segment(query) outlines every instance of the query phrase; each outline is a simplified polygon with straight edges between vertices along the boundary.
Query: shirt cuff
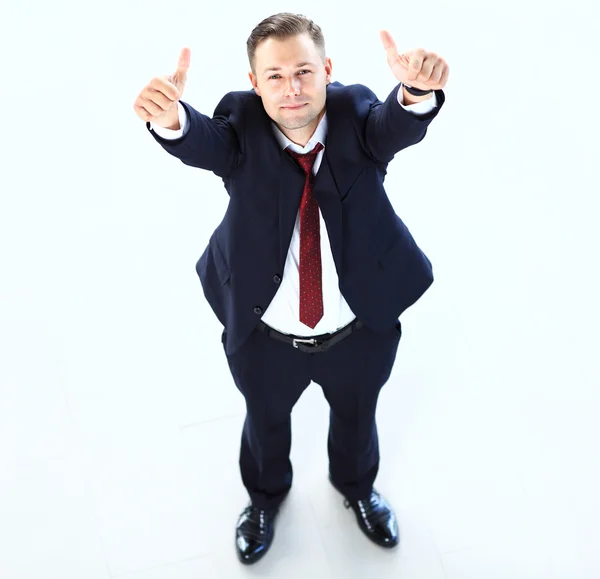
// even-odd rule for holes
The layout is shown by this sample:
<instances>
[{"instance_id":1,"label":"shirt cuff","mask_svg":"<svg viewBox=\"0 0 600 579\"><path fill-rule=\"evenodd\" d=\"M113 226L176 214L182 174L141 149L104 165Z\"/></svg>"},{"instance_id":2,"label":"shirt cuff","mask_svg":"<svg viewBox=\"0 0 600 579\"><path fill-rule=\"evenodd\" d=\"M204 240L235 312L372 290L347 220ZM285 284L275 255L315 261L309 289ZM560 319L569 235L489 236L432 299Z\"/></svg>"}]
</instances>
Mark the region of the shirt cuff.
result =
<instances>
[{"instance_id":1,"label":"shirt cuff","mask_svg":"<svg viewBox=\"0 0 600 579\"><path fill-rule=\"evenodd\" d=\"M404 97L401 83L397 95L398 103L405 109L414 114L419 115L423 115L428 113L432 111L437 105L437 97L434 91L432 97L426 100L408 105L404 105Z\"/></svg>"},{"instance_id":2,"label":"shirt cuff","mask_svg":"<svg viewBox=\"0 0 600 579\"><path fill-rule=\"evenodd\" d=\"M169 129L156 125L151 122L150 127L156 134L164 139L168 140L181 138L185 134L187 126L187 115L184 108L178 100L177 107L178 105L178 112L180 127L180 129L176 130Z\"/></svg>"}]
</instances>

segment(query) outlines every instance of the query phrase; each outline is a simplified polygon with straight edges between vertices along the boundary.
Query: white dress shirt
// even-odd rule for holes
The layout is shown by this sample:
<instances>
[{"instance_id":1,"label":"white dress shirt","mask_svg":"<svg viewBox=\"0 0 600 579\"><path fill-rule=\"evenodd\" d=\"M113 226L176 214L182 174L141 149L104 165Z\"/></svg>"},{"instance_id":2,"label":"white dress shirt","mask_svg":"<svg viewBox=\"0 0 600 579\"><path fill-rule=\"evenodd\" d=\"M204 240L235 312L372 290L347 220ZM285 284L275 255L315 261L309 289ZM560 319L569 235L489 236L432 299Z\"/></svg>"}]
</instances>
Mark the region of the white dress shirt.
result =
<instances>
[{"instance_id":1,"label":"white dress shirt","mask_svg":"<svg viewBox=\"0 0 600 579\"><path fill-rule=\"evenodd\" d=\"M356 317L339 290L339 281L328 236L327 228L322 215L319 209L322 271L323 316L313 329L300 322L299 315L299 254L300 238L299 217L298 213L279 288L273 299L262 316L262 322L283 333L307 337L336 331L348 324ZM288 139L274 123L272 123L274 134L282 149L288 148L298 153L306 153L312 150L319 141L326 147L327 123L327 115L325 114L305 147L301 147ZM184 135L188 126L187 115L182 105L178 103L180 130L166 129L151 123L151 128L156 134L165 139L176 139ZM403 105L403 92L400 87L398 94L399 105L414 114L426 114L438 105L435 93L430 99L410 105ZM313 174L317 173L321 163L324 151L320 151L316 157L313 169Z\"/></svg>"}]
</instances>

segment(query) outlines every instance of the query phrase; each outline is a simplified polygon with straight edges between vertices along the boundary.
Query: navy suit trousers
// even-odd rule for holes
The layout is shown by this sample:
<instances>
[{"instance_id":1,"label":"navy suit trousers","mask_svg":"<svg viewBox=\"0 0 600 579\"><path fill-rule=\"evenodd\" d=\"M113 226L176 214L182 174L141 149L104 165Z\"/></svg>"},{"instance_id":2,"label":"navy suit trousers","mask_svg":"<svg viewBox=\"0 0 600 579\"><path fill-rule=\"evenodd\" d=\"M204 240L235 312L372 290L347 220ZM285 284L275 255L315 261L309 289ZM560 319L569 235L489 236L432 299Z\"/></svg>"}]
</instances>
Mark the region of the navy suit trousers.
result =
<instances>
[{"instance_id":1,"label":"navy suit trousers","mask_svg":"<svg viewBox=\"0 0 600 579\"><path fill-rule=\"evenodd\" d=\"M244 344L227 359L235 384L245 398L247 411L241 440L240 465L242 479L254 505L264 509L276 509L285 498L291 486L293 473L290 459L291 441L291 413L294 406L311 381L319 384L330 407L330 420L328 440L329 470L333 481L350 501L369 497L379 466L379 448L375 415L379 392L390 376L401 337L401 324L398 319L397 325L387 332L376 332L364 326L325 352L307 354L256 329Z\"/></svg>"}]
</instances>

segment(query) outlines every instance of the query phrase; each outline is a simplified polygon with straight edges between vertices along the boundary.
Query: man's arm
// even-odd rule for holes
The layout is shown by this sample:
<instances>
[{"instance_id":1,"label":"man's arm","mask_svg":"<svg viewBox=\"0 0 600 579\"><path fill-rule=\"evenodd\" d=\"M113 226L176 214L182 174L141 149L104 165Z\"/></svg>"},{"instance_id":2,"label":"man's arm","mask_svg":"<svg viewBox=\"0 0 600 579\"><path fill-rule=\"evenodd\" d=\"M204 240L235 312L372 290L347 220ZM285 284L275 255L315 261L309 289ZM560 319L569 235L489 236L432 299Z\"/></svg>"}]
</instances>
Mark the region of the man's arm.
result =
<instances>
[{"instance_id":1,"label":"man's arm","mask_svg":"<svg viewBox=\"0 0 600 579\"><path fill-rule=\"evenodd\" d=\"M429 124L438 113L446 100L442 89L446 85L449 74L449 67L445 60L435 53L420 49L405 51L400 54L390 33L383 29L380 34L390 68L395 77L400 82L383 104L371 93L365 131L366 146L375 160L381 163L388 163L398 151L421 141L425 135ZM422 90L435 90L434 94L416 97L404 90L404 83L408 83L415 88ZM398 108L396 100L402 105Z\"/></svg>"},{"instance_id":2,"label":"man's arm","mask_svg":"<svg viewBox=\"0 0 600 579\"><path fill-rule=\"evenodd\" d=\"M217 106L212 118L199 112L186 102L179 100L178 105L180 124L180 129L174 130L156 126L152 122L147 122L147 128L157 141L166 151L180 160L187 165L212 171L220 177L224 177L232 171L237 165L241 154L237 136L231 123L231 119L237 111L239 104L233 93L227 93Z\"/></svg>"},{"instance_id":3,"label":"man's arm","mask_svg":"<svg viewBox=\"0 0 600 579\"><path fill-rule=\"evenodd\" d=\"M366 122L365 135L366 145L372 156L378 163L389 163L398 152L405 148L418 143L425 137L428 126L439 112L445 100L445 95L441 89L435 91L436 106L433 106L433 97L425 101L409 105L399 105L400 101L401 83L392 90L384 102L378 101L373 94ZM418 107L424 107L425 111L419 109Z\"/></svg>"},{"instance_id":4,"label":"man's arm","mask_svg":"<svg viewBox=\"0 0 600 579\"><path fill-rule=\"evenodd\" d=\"M240 145L234 123L242 105L235 92L226 93L217 106L212 118L200 113L188 104L181 100L187 79L187 73L190 66L191 52L189 48L183 48L180 55L176 72L169 76L156 76L144 87L135 100L133 108L137 116L146 122L146 127L155 140L169 153L187 165L212 171L223 178L231 172L237 165L241 156Z\"/></svg>"}]
</instances>

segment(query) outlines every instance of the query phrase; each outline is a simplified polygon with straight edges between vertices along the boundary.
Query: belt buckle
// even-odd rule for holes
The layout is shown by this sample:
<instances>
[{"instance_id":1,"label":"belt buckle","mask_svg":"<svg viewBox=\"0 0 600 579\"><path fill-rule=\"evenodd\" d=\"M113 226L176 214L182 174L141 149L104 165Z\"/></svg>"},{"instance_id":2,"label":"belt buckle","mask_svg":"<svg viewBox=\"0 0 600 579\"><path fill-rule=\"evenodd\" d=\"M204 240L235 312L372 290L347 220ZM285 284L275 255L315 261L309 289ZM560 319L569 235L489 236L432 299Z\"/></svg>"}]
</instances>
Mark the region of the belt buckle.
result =
<instances>
[{"instance_id":1,"label":"belt buckle","mask_svg":"<svg viewBox=\"0 0 600 579\"><path fill-rule=\"evenodd\" d=\"M301 343L306 344L315 345L317 341L315 338L305 339L301 339L295 338L291 340L294 347L295 348L299 348L298 344Z\"/></svg>"}]
</instances>

